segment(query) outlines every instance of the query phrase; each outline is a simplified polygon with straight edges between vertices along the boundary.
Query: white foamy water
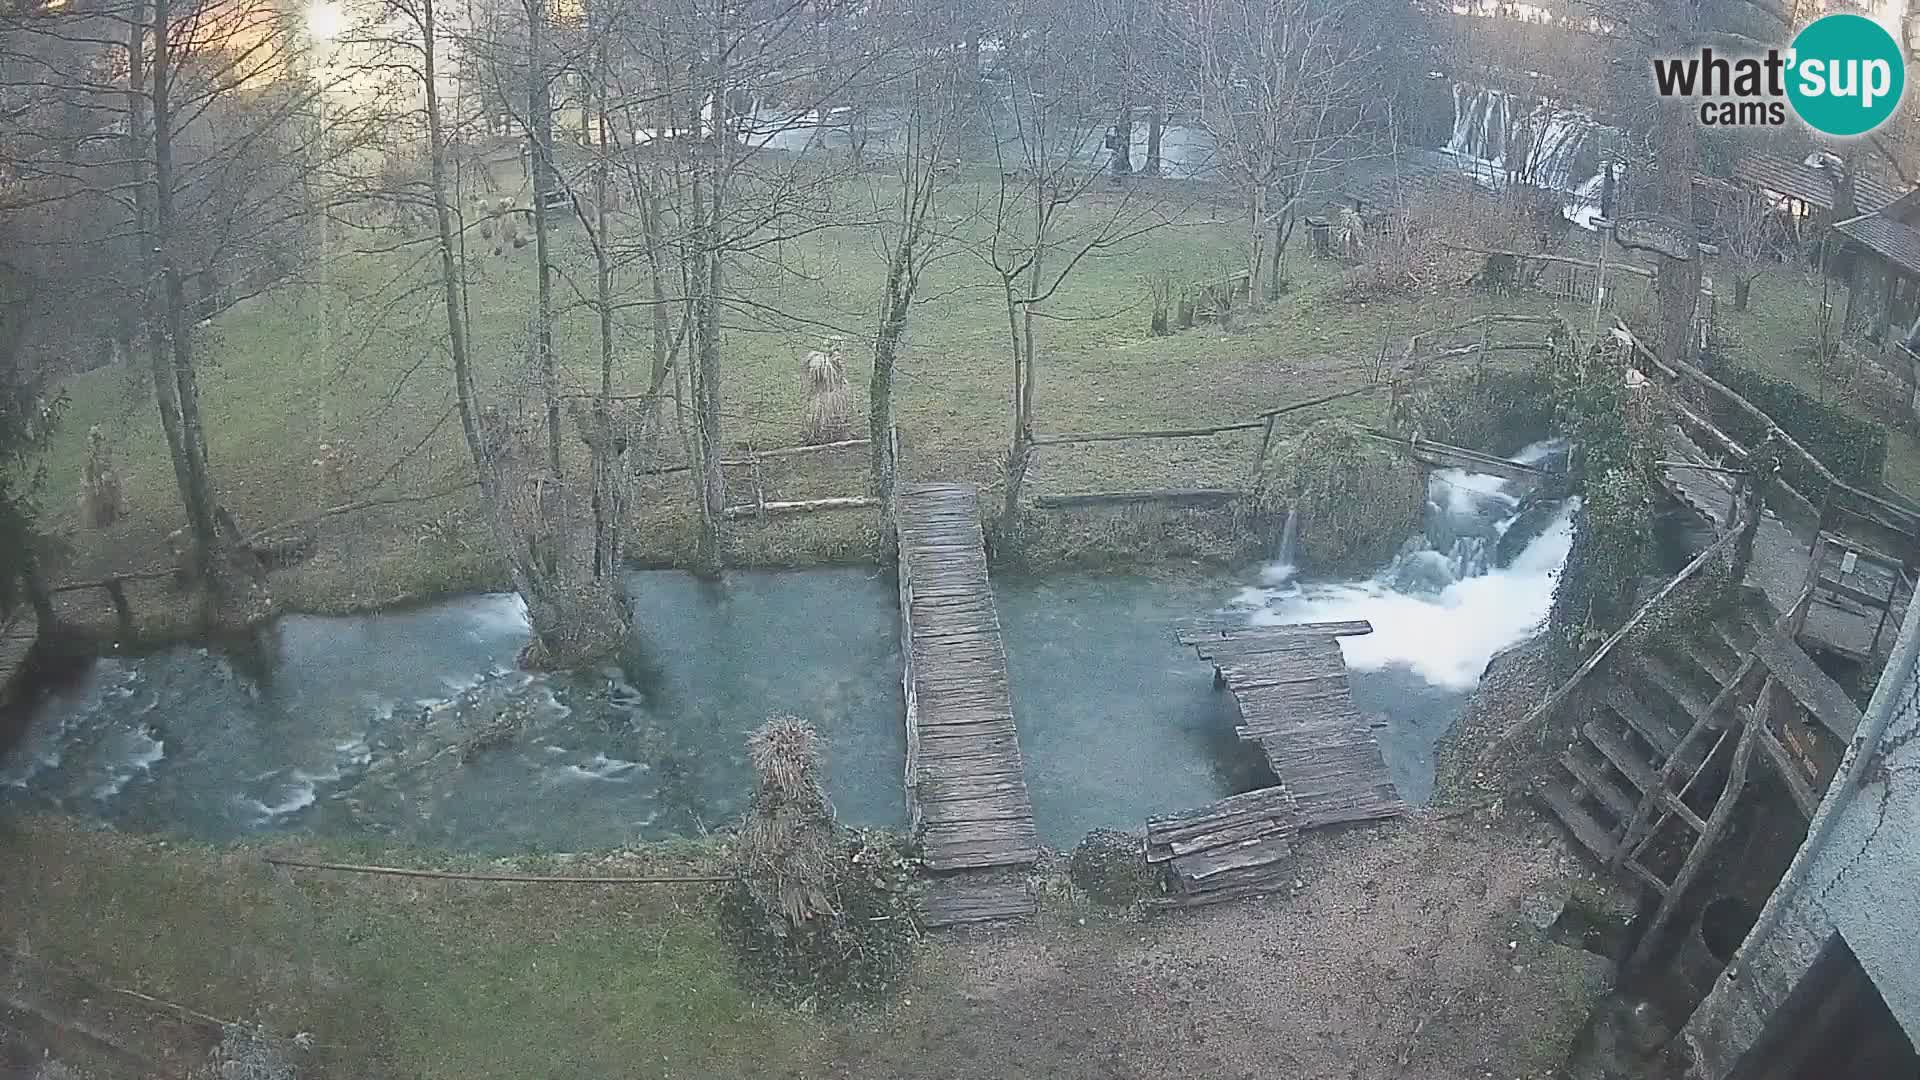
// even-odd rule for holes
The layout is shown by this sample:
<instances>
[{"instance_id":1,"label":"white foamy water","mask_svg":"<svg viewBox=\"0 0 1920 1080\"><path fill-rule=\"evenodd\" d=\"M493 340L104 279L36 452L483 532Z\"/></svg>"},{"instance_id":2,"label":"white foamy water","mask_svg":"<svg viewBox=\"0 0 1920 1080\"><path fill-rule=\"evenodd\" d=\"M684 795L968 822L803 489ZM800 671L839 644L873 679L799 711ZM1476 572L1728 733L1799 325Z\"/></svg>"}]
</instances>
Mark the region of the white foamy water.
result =
<instances>
[{"instance_id":1,"label":"white foamy water","mask_svg":"<svg viewBox=\"0 0 1920 1080\"><path fill-rule=\"evenodd\" d=\"M587 765L570 764L565 767L564 772L567 776L585 780L618 782L628 779L630 774L643 768L641 763L610 757L603 753L596 755Z\"/></svg>"},{"instance_id":2,"label":"white foamy water","mask_svg":"<svg viewBox=\"0 0 1920 1080\"><path fill-rule=\"evenodd\" d=\"M120 793L135 776L149 772L152 766L165 757L165 746L150 727L143 726L109 739L117 751L106 763L107 777L92 790L94 798L104 801Z\"/></svg>"},{"instance_id":3,"label":"white foamy water","mask_svg":"<svg viewBox=\"0 0 1920 1080\"><path fill-rule=\"evenodd\" d=\"M1562 504L1549 524L1504 567L1489 567L1488 548L1513 526L1521 500L1510 483L1495 477L1444 469L1431 479L1428 536L1416 539L1390 564L1367 581L1295 582L1291 567L1269 567L1261 587L1244 589L1235 603L1252 609L1248 620L1255 625L1366 619L1374 626L1371 634L1340 638L1348 667L1361 672L1403 667L1436 687L1452 691L1472 690L1493 655L1535 633L1548 616L1556 580L1570 550L1575 499ZM1546 452L1531 446L1515 460L1539 460Z\"/></svg>"}]
</instances>

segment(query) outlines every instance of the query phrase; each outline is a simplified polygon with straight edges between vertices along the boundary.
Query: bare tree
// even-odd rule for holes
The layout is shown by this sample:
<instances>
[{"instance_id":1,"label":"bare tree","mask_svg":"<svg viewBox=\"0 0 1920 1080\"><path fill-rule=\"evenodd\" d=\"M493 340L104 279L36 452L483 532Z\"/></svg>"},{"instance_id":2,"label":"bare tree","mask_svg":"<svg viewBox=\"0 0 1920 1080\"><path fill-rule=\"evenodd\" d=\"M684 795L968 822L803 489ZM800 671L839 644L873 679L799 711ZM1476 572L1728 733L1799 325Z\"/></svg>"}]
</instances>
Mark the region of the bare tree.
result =
<instances>
[{"instance_id":1,"label":"bare tree","mask_svg":"<svg viewBox=\"0 0 1920 1080\"><path fill-rule=\"evenodd\" d=\"M1364 149L1379 115L1380 96L1377 6L1366 0L1184 0L1169 22L1171 70L1186 73L1174 87L1177 102L1214 138L1216 170L1242 193L1248 204L1247 262L1253 304L1260 303L1270 253L1275 269L1301 203L1318 181Z\"/></svg>"},{"instance_id":2,"label":"bare tree","mask_svg":"<svg viewBox=\"0 0 1920 1080\"><path fill-rule=\"evenodd\" d=\"M1089 197L1101 180L1104 162L1097 148L1112 116L1100 73L1089 66L1061 65L1057 57L1086 43L1096 24L1096 12L1070 5L1009 8L997 73L1006 96L994 105L1003 115L995 145L999 180L983 192L982 215L991 227L977 251L993 273L1004 303L1011 363L1011 429L1003 521L1007 528L1017 528L1026 473L1033 453L1033 417L1039 354L1035 320L1085 260L1126 251L1140 237L1170 222L1162 201L1126 186L1097 200Z\"/></svg>"},{"instance_id":3,"label":"bare tree","mask_svg":"<svg viewBox=\"0 0 1920 1080\"><path fill-rule=\"evenodd\" d=\"M318 130L292 122L310 105L312 86L293 77L304 46L294 21L267 0L106 0L102 2L10 8L0 19L0 86L23 101L29 136L11 144L6 169L30 182L8 190L9 214L43 215L57 202L88 206L93 219L87 228L41 238L92 269L96 298L115 298L114 352L124 355L143 326L155 397L186 518L190 562L208 588L209 615L249 619L266 611L265 598L213 483L199 384L199 326L235 302L295 273L304 263L308 204L301 198L303 169L322 159Z\"/></svg>"},{"instance_id":4,"label":"bare tree","mask_svg":"<svg viewBox=\"0 0 1920 1080\"><path fill-rule=\"evenodd\" d=\"M1783 225L1786 214L1760 191L1702 178L1695 185L1704 188L1712 215L1711 233L1733 281L1735 311L1748 310L1752 284L1767 265L1778 260L1788 249L1789 238Z\"/></svg>"}]
</instances>

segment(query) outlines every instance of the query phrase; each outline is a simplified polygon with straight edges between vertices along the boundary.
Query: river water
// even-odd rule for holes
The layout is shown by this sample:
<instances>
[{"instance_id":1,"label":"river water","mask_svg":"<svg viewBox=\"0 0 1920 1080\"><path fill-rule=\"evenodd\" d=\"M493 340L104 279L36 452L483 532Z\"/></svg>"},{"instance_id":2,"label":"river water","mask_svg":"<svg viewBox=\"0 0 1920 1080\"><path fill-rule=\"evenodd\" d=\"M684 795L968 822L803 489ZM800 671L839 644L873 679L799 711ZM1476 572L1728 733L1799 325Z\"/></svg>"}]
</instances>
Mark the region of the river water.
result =
<instances>
[{"instance_id":1,"label":"river water","mask_svg":"<svg viewBox=\"0 0 1920 1080\"><path fill-rule=\"evenodd\" d=\"M636 630L624 661L597 671L535 676L513 667L529 631L522 605L513 595L473 595L406 611L347 617L284 617L238 654L191 647L95 661L39 700L24 738L0 764L0 807L69 813L113 827L222 840L284 831L358 837L485 852L575 850L695 833L736 822L751 787L744 736L772 712L808 717L824 736L829 791L845 823L904 825L902 702L895 582L883 571L844 568L732 573L711 584L671 571L629 575ZM1492 653L1525 637L1544 617L1570 538L1567 505L1526 505L1524 486L1457 472L1434 473L1425 529L1381 572L1364 581L1316 581L1280 564L1248 577L1204 571L995 579L1029 784L1042 838L1069 847L1094 826L1137 828L1146 815L1197 805L1263 783L1233 738L1233 707L1205 665L1173 639L1177 623L1204 615L1257 623L1370 618L1374 634L1343 639L1356 703L1385 720L1382 750L1404 794L1417 803L1431 793L1434 745L1453 723ZM495 745L472 748L477 731L510 731Z\"/></svg>"}]
</instances>

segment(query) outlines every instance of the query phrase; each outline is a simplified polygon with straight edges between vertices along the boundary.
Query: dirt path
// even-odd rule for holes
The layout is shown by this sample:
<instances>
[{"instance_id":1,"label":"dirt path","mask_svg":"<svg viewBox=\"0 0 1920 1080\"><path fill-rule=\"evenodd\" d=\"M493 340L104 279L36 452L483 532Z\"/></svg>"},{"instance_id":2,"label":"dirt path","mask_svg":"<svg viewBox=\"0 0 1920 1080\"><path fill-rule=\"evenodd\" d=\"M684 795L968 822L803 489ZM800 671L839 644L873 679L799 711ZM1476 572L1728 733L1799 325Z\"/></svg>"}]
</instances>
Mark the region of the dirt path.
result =
<instances>
[{"instance_id":1,"label":"dirt path","mask_svg":"<svg viewBox=\"0 0 1920 1080\"><path fill-rule=\"evenodd\" d=\"M1497 822L1481 816L1421 821L1305 841L1294 895L1126 922L1054 911L1038 926L941 938L904 1002L837 1037L829 1076L918 1078L1265 1078L1528 1078L1553 1076L1598 990L1603 966L1598 957L1549 943L1524 915L1570 880L1589 876L1546 825L1523 810Z\"/></svg>"}]
</instances>

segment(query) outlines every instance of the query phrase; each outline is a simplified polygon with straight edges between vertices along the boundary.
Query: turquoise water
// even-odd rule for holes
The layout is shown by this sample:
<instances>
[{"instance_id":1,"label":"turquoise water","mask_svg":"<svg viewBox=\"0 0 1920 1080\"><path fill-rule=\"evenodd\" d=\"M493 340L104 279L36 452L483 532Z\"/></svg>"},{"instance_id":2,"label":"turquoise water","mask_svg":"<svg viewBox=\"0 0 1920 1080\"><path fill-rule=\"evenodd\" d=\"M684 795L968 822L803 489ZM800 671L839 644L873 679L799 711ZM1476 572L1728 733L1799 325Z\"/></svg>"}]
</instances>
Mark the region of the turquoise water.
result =
<instances>
[{"instance_id":1,"label":"turquoise water","mask_svg":"<svg viewBox=\"0 0 1920 1080\"><path fill-rule=\"evenodd\" d=\"M874 570L832 569L790 573L736 573L713 585L670 571L630 575L636 629L624 663L593 672L534 675L513 668L529 632L522 605L512 594L467 597L409 611L350 617L288 617L277 621L245 655L182 647L139 658L103 658L41 701L26 737L0 766L0 804L88 816L118 827L223 839L282 831L362 836L480 851L576 849L698 832L735 821L751 788L744 736L772 712L791 712L813 720L826 743L830 794L843 821L895 827L904 823L902 702L894 583ZM505 717L521 731L504 745L463 756L462 742Z\"/></svg>"},{"instance_id":2,"label":"turquoise water","mask_svg":"<svg viewBox=\"0 0 1920 1080\"><path fill-rule=\"evenodd\" d=\"M629 574L635 628L623 661L596 671L534 675L513 666L530 630L516 596L474 595L411 610L361 616L281 618L239 653L190 648L95 661L37 703L24 738L0 763L0 807L63 812L121 828L225 839L278 832L370 837L474 851L574 850L697 833L735 823L752 789L744 737L773 712L809 718L824 738L828 789L843 822L886 827L905 824L903 711L896 582L877 569L734 572L711 584L674 571ZM1404 796L1419 803L1431 795L1434 745L1452 726L1490 655L1529 634L1543 616L1571 534L1565 506L1504 565L1492 556L1527 496L1497 479L1436 472L1425 535L1412 538L1394 562L1368 581L1317 581L1286 567L1243 576L1214 574L997 576L994 588L1009 657L1012 696L1039 833L1050 845L1070 847L1093 826L1139 828L1145 818L1270 783L1233 737L1234 707L1206 665L1174 639L1176 623L1208 614L1264 623L1333 618L1371 618L1377 632L1341 641L1360 710L1382 719L1381 750ZM508 732L475 750L477 732Z\"/></svg>"}]
</instances>

